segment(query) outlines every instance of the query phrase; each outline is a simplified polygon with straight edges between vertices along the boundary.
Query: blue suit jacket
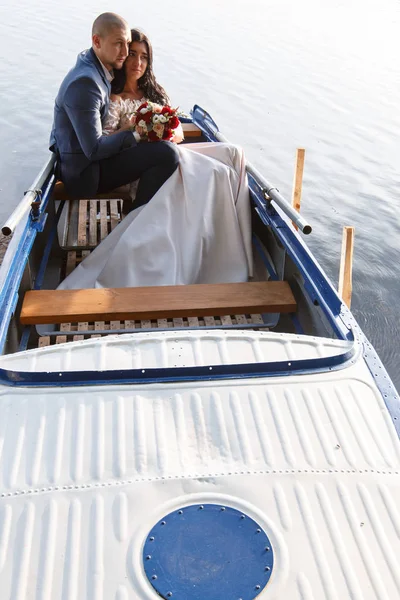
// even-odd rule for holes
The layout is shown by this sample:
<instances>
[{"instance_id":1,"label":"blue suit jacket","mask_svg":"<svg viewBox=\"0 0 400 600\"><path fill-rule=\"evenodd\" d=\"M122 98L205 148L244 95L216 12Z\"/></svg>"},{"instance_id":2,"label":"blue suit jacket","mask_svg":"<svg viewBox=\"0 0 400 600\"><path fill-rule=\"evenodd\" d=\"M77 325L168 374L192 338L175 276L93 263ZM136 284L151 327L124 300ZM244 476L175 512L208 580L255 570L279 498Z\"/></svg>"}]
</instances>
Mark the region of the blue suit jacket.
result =
<instances>
[{"instance_id":1,"label":"blue suit jacket","mask_svg":"<svg viewBox=\"0 0 400 600\"><path fill-rule=\"evenodd\" d=\"M106 77L103 69L93 50L93 49L79 53L75 67L70 70L61 84L55 103L53 126L50 139L50 150L57 152L60 162L60 176L69 194L74 197L95 195L98 188L100 170L98 161L114 155L124 149L137 144L131 131L118 132L110 136L102 136L102 124L108 110L111 86Z\"/></svg>"}]
</instances>

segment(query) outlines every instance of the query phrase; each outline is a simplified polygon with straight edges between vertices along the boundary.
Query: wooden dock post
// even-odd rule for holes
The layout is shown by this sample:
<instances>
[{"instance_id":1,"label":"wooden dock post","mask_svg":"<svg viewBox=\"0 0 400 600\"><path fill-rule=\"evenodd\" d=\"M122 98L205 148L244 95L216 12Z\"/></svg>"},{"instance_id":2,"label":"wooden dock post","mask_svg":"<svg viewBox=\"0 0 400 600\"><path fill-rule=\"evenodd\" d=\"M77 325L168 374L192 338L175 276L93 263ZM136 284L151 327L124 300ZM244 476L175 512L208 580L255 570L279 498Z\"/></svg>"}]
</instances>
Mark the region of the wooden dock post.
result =
<instances>
[{"instance_id":1,"label":"wooden dock post","mask_svg":"<svg viewBox=\"0 0 400 600\"><path fill-rule=\"evenodd\" d=\"M305 149L303 148L298 148L296 152L296 163L294 179L292 198L292 205L294 209L298 212L300 212L301 201L302 185L303 173L304 169ZM293 225L297 231L298 229L297 224L293 223Z\"/></svg>"},{"instance_id":2,"label":"wooden dock post","mask_svg":"<svg viewBox=\"0 0 400 600\"><path fill-rule=\"evenodd\" d=\"M348 307L349 309L351 305L352 287L352 266L353 258L354 236L354 227L348 226L344 226L343 231L339 277L339 282L338 293Z\"/></svg>"}]
</instances>

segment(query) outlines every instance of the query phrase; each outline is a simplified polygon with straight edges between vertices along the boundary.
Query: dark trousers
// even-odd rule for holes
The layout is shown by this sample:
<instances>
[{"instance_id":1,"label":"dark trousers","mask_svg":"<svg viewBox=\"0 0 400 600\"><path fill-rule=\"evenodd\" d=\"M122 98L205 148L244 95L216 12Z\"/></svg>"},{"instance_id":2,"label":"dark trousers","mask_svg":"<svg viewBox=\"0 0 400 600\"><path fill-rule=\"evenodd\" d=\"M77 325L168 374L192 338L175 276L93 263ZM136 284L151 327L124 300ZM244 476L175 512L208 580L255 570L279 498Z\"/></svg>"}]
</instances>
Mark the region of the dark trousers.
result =
<instances>
[{"instance_id":1,"label":"dark trousers","mask_svg":"<svg viewBox=\"0 0 400 600\"><path fill-rule=\"evenodd\" d=\"M108 192L115 188L140 179L133 209L146 204L177 168L179 161L179 156L176 146L172 143L164 141L158 142L140 143L136 146L128 148L109 158L99 161L100 173L98 193Z\"/></svg>"}]
</instances>

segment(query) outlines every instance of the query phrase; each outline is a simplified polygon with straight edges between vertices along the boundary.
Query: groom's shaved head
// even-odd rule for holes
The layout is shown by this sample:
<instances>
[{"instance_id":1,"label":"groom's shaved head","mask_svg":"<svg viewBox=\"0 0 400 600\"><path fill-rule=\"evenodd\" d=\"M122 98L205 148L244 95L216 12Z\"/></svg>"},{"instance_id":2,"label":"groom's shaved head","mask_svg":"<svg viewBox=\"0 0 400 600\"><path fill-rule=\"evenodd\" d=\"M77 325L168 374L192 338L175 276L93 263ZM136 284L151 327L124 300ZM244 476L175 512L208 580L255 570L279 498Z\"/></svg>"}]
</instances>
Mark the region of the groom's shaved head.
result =
<instances>
[{"instance_id":1,"label":"groom's shaved head","mask_svg":"<svg viewBox=\"0 0 400 600\"><path fill-rule=\"evenodd\" d=\"M114 13L106 12L98 16L95 20L92 27L92 36L97 35L101 37L104 37L110 34L114 29L129 30L129 26L127 22L120 16Z\"/></svg>"},{"instance_id":2,"label":"groom's shaved head","mask_svg":"<svg viewBox=\"0 0 400 600\"><path fill-rule=\"evenodd\" d=\"M131 31L127 22L121 17L115 13L107 12L98 16L93 24L92 31L92 48L97 57L105 68L110 72L114 69L121 69L129 52L129 45L131 41Z\"/></svg>"}]
</instances>

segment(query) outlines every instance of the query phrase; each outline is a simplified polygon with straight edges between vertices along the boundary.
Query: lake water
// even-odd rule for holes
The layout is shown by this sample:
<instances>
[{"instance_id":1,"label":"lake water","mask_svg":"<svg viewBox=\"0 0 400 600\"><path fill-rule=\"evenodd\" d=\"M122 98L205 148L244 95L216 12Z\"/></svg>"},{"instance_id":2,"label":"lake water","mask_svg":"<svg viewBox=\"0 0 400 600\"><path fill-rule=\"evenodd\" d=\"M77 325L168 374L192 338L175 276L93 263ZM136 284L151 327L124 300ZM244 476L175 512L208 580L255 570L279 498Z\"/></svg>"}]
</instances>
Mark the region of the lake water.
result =
<instances>
[{"instance_id":1,"label":"lake water","mask_svg":"<svg viewBox=\"0 0 400 600\"><path fill-rule=\"evenodd\" d=\"M65 72L75 63L77 53L90 45L91 22L100 13L110 9L124 16L132 26L143 28L154 42L155 72L175 103L187 111L197 102L210 112L227 138L244 146L248 159L288 198L291 194L296 147L307 148L301 211L314 227L307 241L334 284L338 277L342 229L345 224L356 226L352 310L378 352L399 390L400 374L397 367L400 324L399 198L400 194L400 3L396 0L340 0L327 3L320 0L207 0L140 3L121 0L113 3L95 0L60 2L21 0L0 3L0 54L2 58L0 89L0 219L5 220L45 162L54 98Z\"/></svg>"}]
</instances>

